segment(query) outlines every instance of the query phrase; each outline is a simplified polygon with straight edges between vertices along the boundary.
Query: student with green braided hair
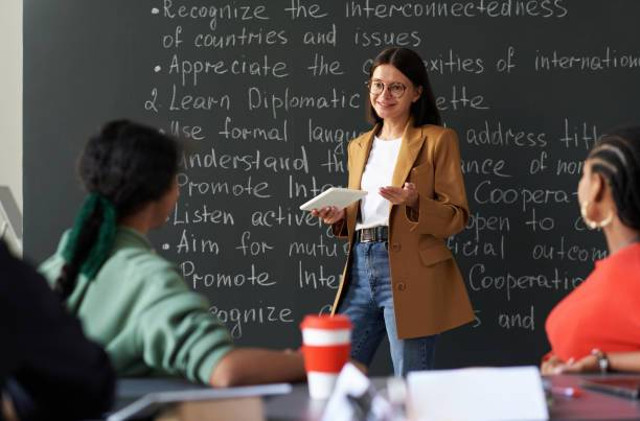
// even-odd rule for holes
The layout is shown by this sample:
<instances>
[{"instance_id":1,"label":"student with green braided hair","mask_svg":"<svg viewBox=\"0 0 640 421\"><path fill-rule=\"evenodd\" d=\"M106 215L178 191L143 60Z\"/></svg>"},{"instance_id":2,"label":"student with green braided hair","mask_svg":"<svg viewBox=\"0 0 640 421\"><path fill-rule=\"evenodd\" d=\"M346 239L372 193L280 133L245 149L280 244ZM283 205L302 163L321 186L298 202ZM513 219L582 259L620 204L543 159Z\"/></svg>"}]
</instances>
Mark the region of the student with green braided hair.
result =
<instances>
[{"instance_id":1,"label":"student with green braided hair","mask_svg":"<svg viewBox=\"0 0 640 421\"><path fill-rule=\"evenodd\" d=\"M176 266L155 253L146 237L147 232L163 225L176 203L178 196L177 174L180 149L176 141L155 129L127 121L115 121L108 124L87 143L79 162L79 173L88 195L72 229L63 235L57 252L42 264L40 269L64 301L69 311L79 317L87 335L104 346L119 376L169 375L185 377L192 381L221 386L299 380L304 378L303 362L300 353L253 348L235 348L227 329L208 312L209 305L205 299L187 287Z\"/></svg>"}]
</instances>

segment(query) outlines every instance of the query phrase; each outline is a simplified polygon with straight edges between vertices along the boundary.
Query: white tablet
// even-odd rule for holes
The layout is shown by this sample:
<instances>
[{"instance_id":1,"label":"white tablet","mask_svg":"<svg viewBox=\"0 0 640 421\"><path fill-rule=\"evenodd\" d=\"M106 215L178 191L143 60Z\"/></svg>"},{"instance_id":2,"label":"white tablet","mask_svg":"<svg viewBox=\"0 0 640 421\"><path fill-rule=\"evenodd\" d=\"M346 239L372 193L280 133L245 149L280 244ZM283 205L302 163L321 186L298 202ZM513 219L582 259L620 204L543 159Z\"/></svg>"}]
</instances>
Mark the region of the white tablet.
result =
<instances>
[{"instance_id":1,"label":"white tablet","mask_svg":"<svg viewBox=\"0 0 640 421\"><path fill-rule=\"evenodd\" d=\"M285 383L259 385L228 388L205 388L193 390L185 390L157 392L147 394L130 404L108 415L106 421L125 421L134 420L151 419L163 409L173 404L192 402L217 400L286 394L291 393L292 389L292 385Z\"/></svg>"},{"instance_id":2,"label":"white tablet","mask_svg":"<svg viewBox=\"0 0 640 421\"><path fill-rule=\"evenodd\" d=\"M328 206L335 206L340 209L366 196L368 192L360 190L336 187L332 187L325 191L300 206L300 210L310 211L314 209L319 209Z\"/></svg>"}]
</instances>

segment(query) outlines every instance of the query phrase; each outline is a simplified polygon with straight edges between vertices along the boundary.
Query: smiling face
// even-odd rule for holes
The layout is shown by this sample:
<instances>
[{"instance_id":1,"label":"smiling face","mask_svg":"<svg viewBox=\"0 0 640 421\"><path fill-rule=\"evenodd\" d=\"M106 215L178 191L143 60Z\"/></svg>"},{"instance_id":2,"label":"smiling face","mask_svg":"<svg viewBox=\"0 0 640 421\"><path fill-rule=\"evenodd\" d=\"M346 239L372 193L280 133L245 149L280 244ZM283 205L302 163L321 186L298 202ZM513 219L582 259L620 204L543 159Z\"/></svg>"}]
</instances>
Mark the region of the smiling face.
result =
<instances>
[{"instance_id":1,"label":"smiling face","mask_svg":"<svg viewBox=\"0 0 640 421\"><path fill-rule=\"evenodd\" d=\"M418 100L422 92L422 87L415 87L411 81L400 71L392 65L388 64L384 64L375 68L370 83L379 85L383 84L385 89L380 93L370 93L370 100L371 104L378 116L384 120L400 121L404 121L408 120L412 103ZM403 86L406 88L401 96L397 97L392 94L395 90L396 94L402 89L398 86Z\"/></svg>"}]
</instances>

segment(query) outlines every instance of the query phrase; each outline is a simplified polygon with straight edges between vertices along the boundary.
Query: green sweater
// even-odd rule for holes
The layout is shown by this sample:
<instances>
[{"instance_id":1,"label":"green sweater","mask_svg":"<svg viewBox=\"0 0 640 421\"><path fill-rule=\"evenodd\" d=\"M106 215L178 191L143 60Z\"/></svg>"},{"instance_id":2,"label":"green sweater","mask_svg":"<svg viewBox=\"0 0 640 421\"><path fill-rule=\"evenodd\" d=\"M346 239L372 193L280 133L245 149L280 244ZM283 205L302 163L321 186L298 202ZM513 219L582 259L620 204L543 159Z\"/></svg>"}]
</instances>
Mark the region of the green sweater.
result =
<instances>
[{"instance_id":1,"label":"green sweater","mask_svg":"<svg viewBox=\"0 0 640 421\"><path fill-rule=\"evenodd\" d=\"M130 229L119 227L116 236L114 249L93 280L81 274L67 303L68 309L80 318L86 335L104 346L119 376L170 375L183 376L192 381L208 383L213 369L223 356L233 349L231 337L225 327L208 312L209 305L205 299L188 288L178 271L177 267L155 253L147 239L139 233ZM40 266L41 273L53 284L57 278L64 263L61 253L69 233L63 236L56 253Z\"/></svg>"}]
</instances>

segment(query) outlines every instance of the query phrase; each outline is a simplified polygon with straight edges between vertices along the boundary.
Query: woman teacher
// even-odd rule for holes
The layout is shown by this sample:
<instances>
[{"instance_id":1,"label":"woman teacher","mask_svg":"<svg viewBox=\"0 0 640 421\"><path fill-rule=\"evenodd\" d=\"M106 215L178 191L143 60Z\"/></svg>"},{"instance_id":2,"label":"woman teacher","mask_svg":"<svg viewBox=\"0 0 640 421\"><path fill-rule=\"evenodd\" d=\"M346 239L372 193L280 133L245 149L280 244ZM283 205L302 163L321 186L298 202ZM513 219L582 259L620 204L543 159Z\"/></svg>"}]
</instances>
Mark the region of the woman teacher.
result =
<instances>
[{"instance_id":1,"label":"woman teacher","mask_svg":"<svg viewBox=\"0 0 640 421\"><path fill-rule=\"evenodd\" d=\"M391 356L396 375L405 375L409 371L433 368L436 337L440 333L473 320L474 314L458 267L445 243L446 238L462 230L467 223L469 212L461 170L457 136L453 130L441 127L441 120L422 59L417 53L405 48L388 48L377 56L370 68L368 112L373 129L350 142L348 148L349 188L366 190L369 195L344 209L329 207L311 211L327 224L331 224L335 234L349 239L349 255L332 311L347 315L354 324L352 340L352 358L368 367L386 331L390 342Z\"/></svg>"}]
</instances>

